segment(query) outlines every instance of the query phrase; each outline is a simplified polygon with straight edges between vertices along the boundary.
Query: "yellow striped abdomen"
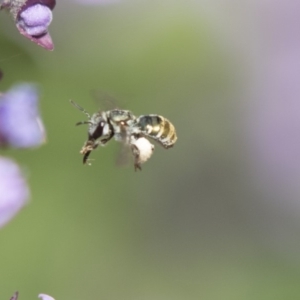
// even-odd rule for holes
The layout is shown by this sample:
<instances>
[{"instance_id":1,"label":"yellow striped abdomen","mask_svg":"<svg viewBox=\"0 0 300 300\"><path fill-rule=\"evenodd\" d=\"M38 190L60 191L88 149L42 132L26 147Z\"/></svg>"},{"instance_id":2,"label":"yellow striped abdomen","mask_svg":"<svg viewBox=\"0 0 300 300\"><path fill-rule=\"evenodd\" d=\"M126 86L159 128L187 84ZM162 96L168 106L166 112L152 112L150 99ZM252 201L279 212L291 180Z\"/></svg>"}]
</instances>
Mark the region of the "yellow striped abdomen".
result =
<instances>
[{"instance_id":1,"label":"yellow striped abdomen","mask_svg":"<svg viewBox=\"0 0 300 300\"><path fill-rule=\"evenodd\" d=\"M166 148L172 147L175 143L177 139L176 131L174 125L167 119L162 116L158 115L151 114L149 115L143 115L137 118L136 125L144 135L155 140L161 144Z\"/></svg>"}]
</instances>

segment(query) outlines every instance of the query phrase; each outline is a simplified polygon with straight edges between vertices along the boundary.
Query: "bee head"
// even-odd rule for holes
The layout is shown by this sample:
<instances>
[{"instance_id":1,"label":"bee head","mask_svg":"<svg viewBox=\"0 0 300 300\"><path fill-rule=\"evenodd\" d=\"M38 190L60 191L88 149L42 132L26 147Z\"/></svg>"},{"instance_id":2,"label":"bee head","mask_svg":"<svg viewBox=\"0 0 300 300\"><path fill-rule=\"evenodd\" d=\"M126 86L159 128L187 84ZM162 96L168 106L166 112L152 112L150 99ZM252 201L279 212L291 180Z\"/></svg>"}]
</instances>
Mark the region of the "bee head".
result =
<instances>
[{"instance_id":1,"label":"bee head","mask_svg":"<svg viewBox=\"0 0 300 300\"><path fill-rule=\"evenodd\" d=\"M81 151L84 156L83 161L85 165L91 152L93 150L97 148L99 144L104 145L107 141L111 139L113 135L113 129L106 117L105 113L98 112L92 115L92 116L76 103L70 99L71 104L81 111L87 116L88 120L84 121L77 122L76 125L89 124L88 135L88 139L85 143Z\"/></svg>"},{"instance_id":2,"label":"bee head","mask_svg":"<svg viewBox=\"0 0 300 300\"><path fill-rule=\"evenodd\" d=\"M70 103L75 107L81 111L87 116L88 120L86 121L80 121L76 123L76 126L85 124L89 125L89 129L88 132L89 136L89 140L95 140L100 138L103 134L103 130L106 123L101 113L96 113L91 116L88 112L76 103L70 99Z\"/></svg>"},{"instance_id":3,"label":"bee head","mask_svg":"<svg viewBox=\"0 0 300 300\"><path fill-rule=\"evenodd\" d=\"M89 140L96 140L101 138L104 134L104 129L106 124L107 124L101 115L102 114L96 113L95 113L90 119L88 123L89 125L88 136L89 134Z\"/></svg>"}]
</instances>

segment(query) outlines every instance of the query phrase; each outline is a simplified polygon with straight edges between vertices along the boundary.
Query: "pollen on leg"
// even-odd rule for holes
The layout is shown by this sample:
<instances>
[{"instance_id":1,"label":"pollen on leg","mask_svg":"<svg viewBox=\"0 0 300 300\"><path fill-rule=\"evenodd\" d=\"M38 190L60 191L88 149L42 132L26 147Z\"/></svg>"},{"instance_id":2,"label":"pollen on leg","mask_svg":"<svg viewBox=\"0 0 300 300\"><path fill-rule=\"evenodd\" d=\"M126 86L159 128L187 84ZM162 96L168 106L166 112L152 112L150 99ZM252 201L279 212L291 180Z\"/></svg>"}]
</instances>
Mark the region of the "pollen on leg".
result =
<instances>
[{"instance_id":1,"label":"pollen on leg","mask_svg":"<svg viewBox=\"0 0 300 300\"><path fill-rule=\"evenodd\" d=\"M90 152L95 148L91 145L85 145L85 147L84 145L80 151L80 154L87 154L85 153Z\"/></svg>"}]
</instances>

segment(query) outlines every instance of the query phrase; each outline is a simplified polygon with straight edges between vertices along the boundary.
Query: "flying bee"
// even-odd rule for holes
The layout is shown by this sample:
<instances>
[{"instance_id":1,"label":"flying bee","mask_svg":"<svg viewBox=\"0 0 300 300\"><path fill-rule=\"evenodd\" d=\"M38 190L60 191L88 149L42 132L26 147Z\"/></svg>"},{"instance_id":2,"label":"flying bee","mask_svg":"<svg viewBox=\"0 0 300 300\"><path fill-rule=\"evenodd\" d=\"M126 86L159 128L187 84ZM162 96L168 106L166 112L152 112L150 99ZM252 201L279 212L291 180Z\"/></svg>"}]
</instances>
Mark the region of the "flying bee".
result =
<instances>
[{"instance_id":1,"label":"flying bee","mask_svg":"<svg viewBox=\"0 0 300 300\"><path fill-rule=\"evenodd\" d=\"M88 120L76 123L76 125L86 124L89 126L88 131L88 139L84 144L80 152L83 156L83 163L86 164L90 155L91 151L95 150L99 145L103 146L114 137L114 139L130 147L134 160L134 168L141 170L141 165L147 161L151 156L154 150L154 145L149 142L148 138L152 139L160 144L166 149L170 148L175 144L177 137L174 125L167 119L159 115L152 114L136 117L128 110L114 109L106 111L100 111L93 114L92 116L72 100L70 100L71 104L81 111L87 116Z\"/></svg>"}]
</instances>

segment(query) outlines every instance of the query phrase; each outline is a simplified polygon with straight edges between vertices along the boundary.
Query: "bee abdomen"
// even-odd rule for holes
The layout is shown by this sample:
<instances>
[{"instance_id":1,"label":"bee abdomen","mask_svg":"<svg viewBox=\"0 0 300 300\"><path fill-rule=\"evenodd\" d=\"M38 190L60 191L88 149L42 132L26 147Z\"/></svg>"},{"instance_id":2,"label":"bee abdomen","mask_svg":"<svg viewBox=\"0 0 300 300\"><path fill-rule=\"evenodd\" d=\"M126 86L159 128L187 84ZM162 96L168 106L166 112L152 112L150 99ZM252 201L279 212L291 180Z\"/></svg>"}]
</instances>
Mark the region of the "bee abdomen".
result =
<instances>
[{"instance_id":1,"label":"bee abdomen","mask_svg":"<svg viewBox=\"0 0 300 300\"><path fill-rule=\"evenodd\" d=\"M152 115L144 115L140 116L137 120L137 124L142 133L150 138L154 139L161 144L166 148L169 148L173 146L177 139L176 131L174 125L167 119L159 115L155 115L151 114Z\"/></svg>"}]
</instances>

